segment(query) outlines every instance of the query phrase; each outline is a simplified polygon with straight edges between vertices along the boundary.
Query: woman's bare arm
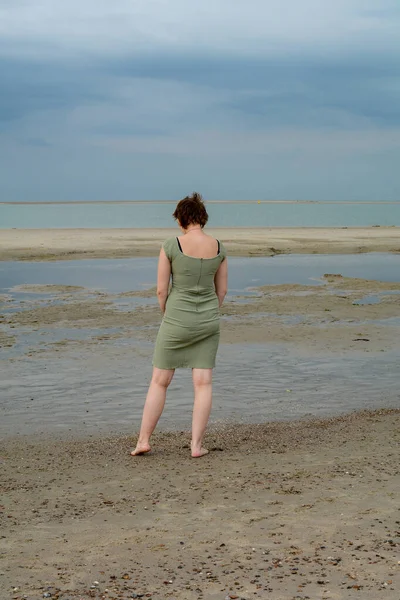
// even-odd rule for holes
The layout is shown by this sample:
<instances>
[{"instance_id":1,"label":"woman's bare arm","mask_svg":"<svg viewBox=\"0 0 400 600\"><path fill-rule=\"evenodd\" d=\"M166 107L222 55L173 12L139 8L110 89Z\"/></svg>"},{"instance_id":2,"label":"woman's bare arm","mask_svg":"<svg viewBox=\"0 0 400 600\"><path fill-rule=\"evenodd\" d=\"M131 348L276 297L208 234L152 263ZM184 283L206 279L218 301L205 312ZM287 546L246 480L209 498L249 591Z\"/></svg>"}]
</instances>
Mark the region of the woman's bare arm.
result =
<instances>
[{"instance_id":1,"label":"woman's bare arm","mask_svg":"<svg viewBox=\"0 0 400 600\"><path fill-rule=\"evenodd\" d=\"M225 258L220 265L219 269L218 269L214 278L215 288L219 303L220 308L221 307L227 293L228 277L228 268L227 259Z\"/></svg>"},{"instance_id":2,"label":"woman's bare arm","mask_svg":"<svg viewBox=\"0 0 400 600\"><path fill-rule=\"evenodd\" d=\"M157 295L160 308L163 314L165 312L166 302L168 295L169 284L171 275L171 265L169 260L165 253L163 247L160 252L158 264L157 289Z\"/></svg>"}]
</instances>

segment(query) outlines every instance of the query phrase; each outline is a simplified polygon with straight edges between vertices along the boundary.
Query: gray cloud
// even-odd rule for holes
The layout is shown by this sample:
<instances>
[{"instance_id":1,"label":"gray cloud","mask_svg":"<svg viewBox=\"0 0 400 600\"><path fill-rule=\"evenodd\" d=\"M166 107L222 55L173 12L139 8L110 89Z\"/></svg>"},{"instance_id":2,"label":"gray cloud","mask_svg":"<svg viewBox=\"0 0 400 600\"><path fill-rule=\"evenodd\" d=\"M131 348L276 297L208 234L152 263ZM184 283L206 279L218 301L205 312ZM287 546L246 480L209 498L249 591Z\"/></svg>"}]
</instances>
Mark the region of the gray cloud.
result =
<instances>
[{"instance_id":1,"label":"gray cloud","mask_svg":"<svg viewBox=\"0 0 400 600\"><path fill-rule=\"evenodd\" d=\"M47 46L53 49L54 54L74 55L78 52L92 55L119 55L133 51L137 54L158 51L193 53L195 49L212 55L223 54L254 56L280 54L287 55L325 50L336 55L345 52L348 48L365 47L379 41L376 52L381 52L400 45L393 22L398 19L400 10L396 0L337 0L333 2L317 0L282 0L278 3L271 0L215 0L208 2L193 0L188 4L186 0L134 0L121 0L117 3L111 3L107 0L69 0L43 0L39 3L32 0L21 3L0 3L0 35L7 41L9 53L31 52L34 45L37 57Z\"/></svg>"},{"instance_id":2,"label":"gray cloud","mask_svg":"<svg viewBox=\"0 0 400 600\"><path fill-rule=\"evenodd\" d=\"M70 109L88 102L100 102L109 95L104 80L90 68L82 68L62 64L56 65L46 62L38 63L25 60L5 59L0 57L0 76L2 89L0 96L0 123L10 121L27 116L32 112L64 108Z\"/></svg>"},{"instance_id":3,"label":"gray cloud","mask_svg":"<svg viewBox=\"0 0 400 600\"><path fill-rule=\"evenodd\" d=\"M52 147L52 143L51 145L46 139L38 137L34 137L36 138L27 138L23 140L24 144L35 147L42 148L48 148Z\"/></svg>"},{"instance_id":4,"label":"gray cloud","mask_svg":"<svg viewBox=\"0 0 400 600\"><path fill-rule=\"evenodd\" d=\"M278 180L291 164L293 196L299 197L298 184L307 197L305 171L314 172L314 165L325 157L320 184L329 180L327 164L339 164L343 155L356 172L374 156L382 174L382 186L390 171L397 178L393 155L400 155L400 67L400 9L397 1L339 0L333 3L316 0L269 2L265 0L199 2L148 0L109 2L105 0L86 0L82 3L53 0L10 2L0 1L0 151L11 149L23 164L52 160L51 196L63 181L63 192L78 197L77 181L88 198L112 189L127 190L120 178L131 177L132 169L121 157L130 155L141 168L136 175L137 192L155 198L155 180L149 176L155 164L163 179L160 189L176 191L173 179L181 175L178 158L185 163L185 172L201 190L218 165L232 190L263 185L262 166L255 176L252 166L267 156L274 168L270 175L279 189ZM18 197L32 189L35 180L11 181L13 170L4 166L0 187ZM97 161L114 166L106 181L93 176ZM65 181L56 161L69 165L76 183ZM243 185L227 175L230 164L246 178ZM362 186L366 193L373 188L367 174ZM338 195L346 193L344 177L342 192L336 183ZM82 165L92 174L87 182ZM297 170L300 152L302 171ZM171 166L164 170L162 160ZM210 166L207 155L214 156ZM71 160L71 153L80 161Z\"/></svg>"},{"instance_id":5,"label":"gray cloud","mask_svg":"<svg viewBox=\"0 0 400 600\"><path fill-rule=\"evenodd\" d=\"M257 127L302 126L314 127L323 126L356 127L377 124L388 126L400 124L400 90L397 84L400 68L396 65L372 63L365 57L340 62L304 60L300 62L277 60L187 59L175 56L167 57L158 56L153 59L125 59L120 61L94 62L86 67L30 63L14 60L0 61L0 71L4 90L0 98L0 123L28 116L32 112L60 109L71 110L89 106L94 113L101 107L108 107L110 123L102 123L102 130L111 132L113 121L117 130L122 128L121 117L131 114L127 129L132 129L132 119L140 121L136 127L149 132L167 132L171 126L190 125L191 119L197 116L197 126L213 120L213 112L220 124L228 114L232 118L248 120L248 125ZM156 121L156 125L146 122L147 118ZM103 110L102 118L107 120L107 115Z\"/></svg>"}]
</instances>

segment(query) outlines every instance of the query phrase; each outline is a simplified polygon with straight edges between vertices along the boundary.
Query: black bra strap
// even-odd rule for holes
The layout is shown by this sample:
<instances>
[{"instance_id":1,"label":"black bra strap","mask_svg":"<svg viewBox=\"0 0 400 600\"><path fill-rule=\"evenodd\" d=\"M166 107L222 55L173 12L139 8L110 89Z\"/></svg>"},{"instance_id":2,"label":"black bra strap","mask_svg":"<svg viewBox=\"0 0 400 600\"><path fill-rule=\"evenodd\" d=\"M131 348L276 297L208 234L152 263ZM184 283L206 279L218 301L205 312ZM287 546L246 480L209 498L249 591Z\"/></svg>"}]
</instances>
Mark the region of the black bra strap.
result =
<instances>
[{"instance_id":1,"label":"black bra strap","mask_svg":"<svg viewBox=\"0 0 400 600\"><path fill-rule=\"evenodd\" d=\"M178 237L176 237L177 243L180 250L183 255L183 251ZM220 242L221 241L217 240L218 246L218 250L217 255L221 254L220 253Z\"/></svg>"}]
</instances>

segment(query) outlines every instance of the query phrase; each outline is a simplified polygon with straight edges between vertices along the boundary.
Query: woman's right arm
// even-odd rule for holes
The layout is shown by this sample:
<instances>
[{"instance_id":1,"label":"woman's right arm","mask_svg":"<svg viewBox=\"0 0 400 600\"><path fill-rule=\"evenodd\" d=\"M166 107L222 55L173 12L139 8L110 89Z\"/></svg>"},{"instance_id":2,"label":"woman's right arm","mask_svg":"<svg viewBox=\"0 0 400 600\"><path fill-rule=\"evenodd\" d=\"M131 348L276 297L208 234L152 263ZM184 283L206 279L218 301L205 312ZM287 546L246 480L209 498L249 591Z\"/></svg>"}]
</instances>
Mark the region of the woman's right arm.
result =
<instances>
[{"instance_id":1,"label":"woman's right arm","mask_svg":"<svg viewBox=\"0 0 400 600\"><path fill-rule=\"evenodd\" d=\"M218 298L219 303L219 307L221 307L227 293L228 277L228 268L227 259L225 258L221 263L218 269L214 278L215 288L216 294Z\"/></svg>"},{"instance_id":2,"label":"woman's right arm","mask_svg":"<svg viewBox=\"0 0 400 600\"><path fill-rule=\"evenodd\" d=\"M165 253L163 247L160 252L158 264L157 291L157 295L160 308L163 314L165 312L166 302L168 295L169 284L171 275L171 265L169 260Z\"/></svg>"}]
</instances>

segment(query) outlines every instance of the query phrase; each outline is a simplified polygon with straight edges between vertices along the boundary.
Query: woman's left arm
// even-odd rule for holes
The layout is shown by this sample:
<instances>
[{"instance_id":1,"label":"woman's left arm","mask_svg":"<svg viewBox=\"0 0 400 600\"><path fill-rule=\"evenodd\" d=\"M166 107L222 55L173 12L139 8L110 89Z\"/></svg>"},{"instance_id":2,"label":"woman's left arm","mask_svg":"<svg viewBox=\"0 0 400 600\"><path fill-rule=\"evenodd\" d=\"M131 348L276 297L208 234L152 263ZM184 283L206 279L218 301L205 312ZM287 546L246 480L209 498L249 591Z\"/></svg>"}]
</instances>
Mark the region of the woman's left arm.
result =
<instances>
[{"instance_id":1,"label":"woman's left arm","mask_svg":"<svg viewBox=\"0 0 400 600\"><path fill-rule=\"evenodd\" d=\"M160 252L158 264L157 291L157 295L160 308L163 314L165 312L166 302L168 295L169 284L171 275L171 265L169 260L165 253L163 247Z\"/></svg>"}]
</instances>

